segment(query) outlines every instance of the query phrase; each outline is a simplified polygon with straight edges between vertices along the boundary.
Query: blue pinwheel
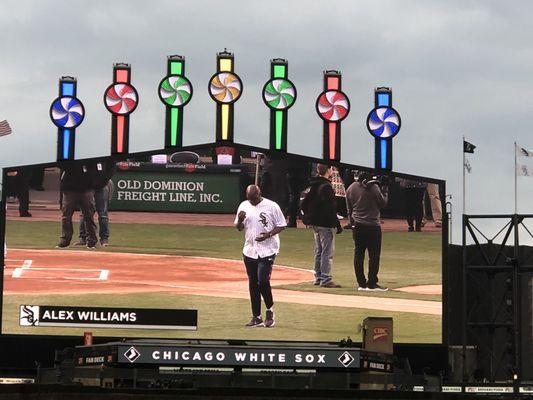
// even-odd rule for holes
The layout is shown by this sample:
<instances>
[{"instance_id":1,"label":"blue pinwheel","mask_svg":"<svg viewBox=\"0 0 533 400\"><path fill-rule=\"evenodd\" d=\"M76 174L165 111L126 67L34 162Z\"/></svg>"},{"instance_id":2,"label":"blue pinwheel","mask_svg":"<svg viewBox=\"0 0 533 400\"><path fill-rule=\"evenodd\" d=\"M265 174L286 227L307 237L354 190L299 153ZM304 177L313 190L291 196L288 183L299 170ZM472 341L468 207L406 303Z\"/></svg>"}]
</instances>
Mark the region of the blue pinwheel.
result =
<instances>
[{"instance_id":1,"label":"blue pinwheel","mask_svg":"<svg viewBox=\"0 0 533 400\"><path fill-rule=\"evenodd\" d=\"M52 122L60 128L74 129L80 125L83 121L85 112L83 104L77 98L70 96L64 96L56 99L52 104L50 111Z\"/></svg>"},{"instance_id":2,"label":"blue pinwheel","mask_svg":"<svg viewBox=\"0 0 533 400\"><path fill-rule=\"evenodd\" d=\"M367 119L367 127L371 135L372 135L380 139L390 139L397 135L401 126L401 120L399 114L391 107L377 107L370 112Z\"/></svg>"}]
</instances>

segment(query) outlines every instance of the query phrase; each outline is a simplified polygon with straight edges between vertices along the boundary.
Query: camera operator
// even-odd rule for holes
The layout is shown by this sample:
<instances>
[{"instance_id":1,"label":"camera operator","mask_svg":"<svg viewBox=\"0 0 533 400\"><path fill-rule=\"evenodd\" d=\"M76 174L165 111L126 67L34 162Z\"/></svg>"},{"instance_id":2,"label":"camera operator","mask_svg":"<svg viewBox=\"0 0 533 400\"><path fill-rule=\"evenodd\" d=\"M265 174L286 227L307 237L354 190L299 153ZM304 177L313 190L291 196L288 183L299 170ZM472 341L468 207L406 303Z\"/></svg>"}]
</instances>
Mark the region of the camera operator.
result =
<instances>
[{"instance_id":1,"label":"camera operator","mask_svg":"<svg viewBox=\"0 0 533 400\"><path fill-rule=\"evenodd\" d=\"M359 290L382 291L387 291L389 288L378 285L378 277L381 247L381 241L382 235L381 231L380 210L387 205L387 185L385 184L380 189L380 179L367 172L359 172L357 180L351 184L346 193L347 208L353 235L354 245L354 268ZM368 279L366 279L364 271L364 259L366 250L368 253L369 260L368 275ZM386 179L382 181L386 184Z\"/></svg>"}]
</instances>

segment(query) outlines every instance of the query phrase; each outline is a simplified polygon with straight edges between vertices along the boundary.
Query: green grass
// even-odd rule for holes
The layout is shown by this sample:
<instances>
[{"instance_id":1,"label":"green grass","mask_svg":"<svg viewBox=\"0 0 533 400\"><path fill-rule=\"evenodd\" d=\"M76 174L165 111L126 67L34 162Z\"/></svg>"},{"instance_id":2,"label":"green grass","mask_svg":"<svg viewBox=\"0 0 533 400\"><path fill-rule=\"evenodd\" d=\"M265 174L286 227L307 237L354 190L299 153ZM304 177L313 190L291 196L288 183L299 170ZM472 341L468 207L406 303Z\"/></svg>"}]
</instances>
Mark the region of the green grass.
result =
<instances>
[{"instance_id":1,"label":"green grass","mask_svg":"<svg viewBox=\"0 0 533 400\"><path fill-rule=\"evenodd\" d=\"M418 342L441 342L441 322L438 316L335 307L309 306L285 303L278 303L275 308L277 323L274 328L245 329L244 324L249 321L250 312L248 300L218 298L201 296L182 296L163 292L119 296L107 294L48 296L16 295L4 296L4 305L5 315L18 315L18 307L22 304L60 305L81 306L106 306L143 308L148 304L153 308L191 308L191 303L199 311L198 331L121 330L115 329L90 329L95 336L133 337L210 339L277 340L317 341L337 341L348 336L357 341L363 340L357 326L368 316L379 317L392 317L394 322L394 341L407 343ZM63 334L81 337L88 328L18 327L18 318L4 318L3 333L51 335Z\"/></svg>"},{"instance_id":2,"label":"green grass","mask_svg":"<svg viewBox=\"0 0 533 400\"><path fill-rule=\"evenodd\" d=\"M121 252L200 256L230 259L241 259L243 234L230 227L191 226L186 225L116 224L111 226L111 246L102 250L110 252ZM384 233L379 277L381 282L392 289L405 286L441 283L441 235L432 233ZM16 248L50 249L57 243L60 233L60 223L50 222L8 221L6 233L8 246ZM281 233L281 251L276 260L277 264L309 269L313 269L313 232L309 229L288 229ZM376 296L373 292L357 292L353 264L353 241L349 231L336 236L336 247L333 263L333 278L342 288L329 291L338 294ZM399 292L391 290L378 296L431 300L440 300L441 295L425 295ZM308 283L282 287L287 289L309 291L324 291Z\"/></svg>"}]
</instances>

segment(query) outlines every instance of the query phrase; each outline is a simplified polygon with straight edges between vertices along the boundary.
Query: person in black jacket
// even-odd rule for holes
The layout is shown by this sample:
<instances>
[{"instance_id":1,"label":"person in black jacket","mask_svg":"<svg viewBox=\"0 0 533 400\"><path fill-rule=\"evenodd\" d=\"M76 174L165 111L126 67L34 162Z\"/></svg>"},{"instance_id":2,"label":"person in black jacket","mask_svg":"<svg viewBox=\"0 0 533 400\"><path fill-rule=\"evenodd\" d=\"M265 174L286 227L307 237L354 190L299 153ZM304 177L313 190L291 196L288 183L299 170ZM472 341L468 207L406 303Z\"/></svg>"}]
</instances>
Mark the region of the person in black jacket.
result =
<instances>
[{"instance_id":1,"label":"person in black jacket","mask_svg":"<svg viewBox=\"0 0 533 400\"><path fill-rule=\"evenodd\" d=\"M338 288L341 286L333 282L331 274L335 240L335 232L338 234L342 232L342 228L337 217L337 205L335 195L330 180L333 171L330 166L323 164L317 164L317 176L311 180L311 186L306 199L305 213L308 215L307 219L308 223L313 229L315 242L314 246L315 268L315 280L314 284L326 288Z\"/></svg>"},{"instance_id":2,"label":"person in black jacket","mask_svg":"<svg viewBox=\"0 0 533 400\"><path fill-rule=\"evenodd\" d=\"M94 200L96 212L98 216L98 220L100 243L101 246L106 247L109 245L109 223L108 210L109 204L113 191L113 183L111 179L115 171L115 165L112 161L105 162L100 162L87 164L91 172L94 194ZM83 214L80 216L79 237L78 242L74 244L78 246L83 246L87 245L87 231Z\"/></svg>"},{"instance_id":3,"label":"person in black jacket","mask_svg":"<svg viewBox=\"0 0 533 400\"><path fill-rule=\"evenodd\" d=\"M58 244L55 248L65 248L69 246L72 238L73 233L72 216L78 205L82 213L87 233L87 248L94 249L97 243L95 223L93 219L94 209L94 200L93 179L89 165L77 162L66 164L62 171L61 176L60 187L62 194L62 214L61 225L62 233Z\"/></svg>"}]
</instances>

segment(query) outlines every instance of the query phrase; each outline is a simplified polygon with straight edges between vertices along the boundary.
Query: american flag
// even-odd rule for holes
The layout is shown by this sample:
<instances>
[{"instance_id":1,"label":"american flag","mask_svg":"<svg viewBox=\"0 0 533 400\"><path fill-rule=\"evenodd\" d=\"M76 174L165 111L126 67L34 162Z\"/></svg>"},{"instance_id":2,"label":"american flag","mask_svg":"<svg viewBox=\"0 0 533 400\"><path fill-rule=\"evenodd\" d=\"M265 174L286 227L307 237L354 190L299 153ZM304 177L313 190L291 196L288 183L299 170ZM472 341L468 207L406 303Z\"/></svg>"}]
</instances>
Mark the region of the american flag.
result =
<instances>
[{"instance_id":1,"label":"american flag","mask_svg":"<svg viewBox=\"0 0 533 400\"><path fill-rule=\"evenodd\" d=\"M11 128L7 120L2 120L4 121L0 121L0 137L3 136L5 136L11 134L12 132Z\"/></svg>"}]
</instances>

